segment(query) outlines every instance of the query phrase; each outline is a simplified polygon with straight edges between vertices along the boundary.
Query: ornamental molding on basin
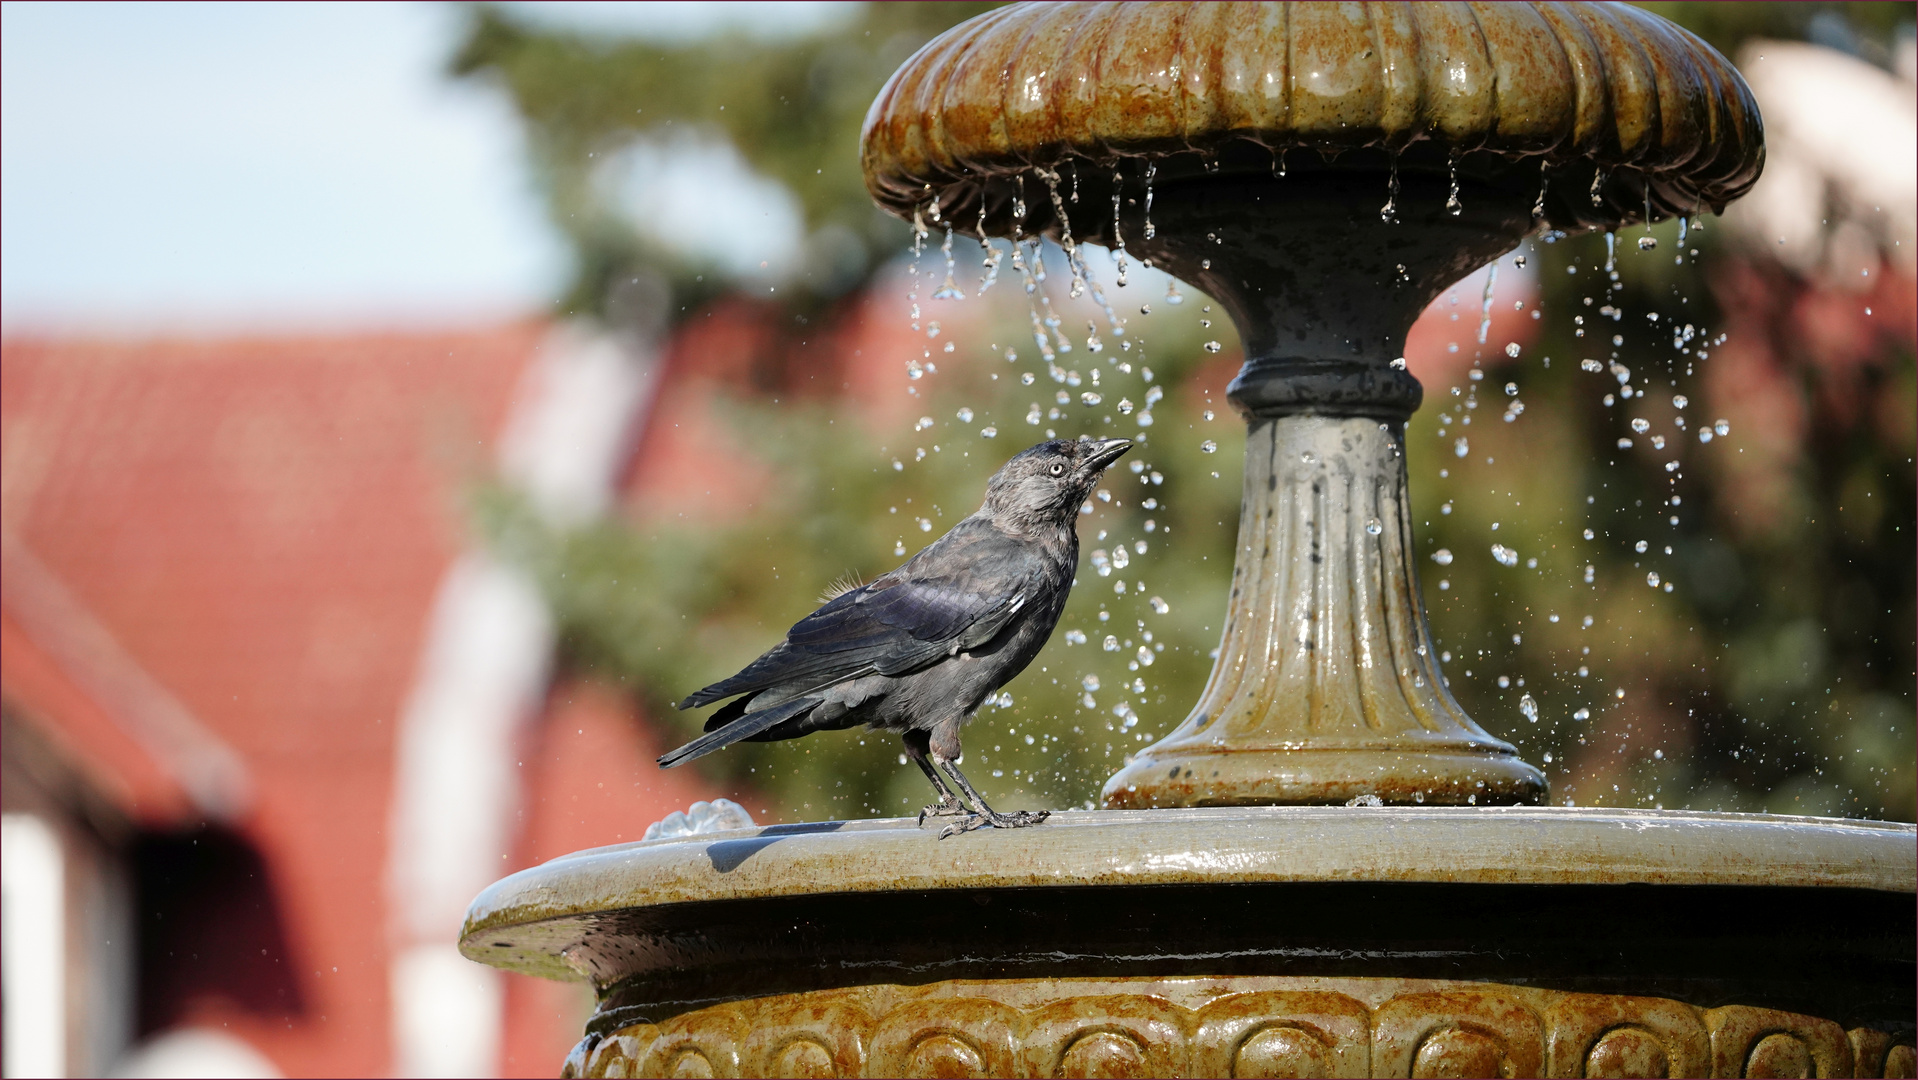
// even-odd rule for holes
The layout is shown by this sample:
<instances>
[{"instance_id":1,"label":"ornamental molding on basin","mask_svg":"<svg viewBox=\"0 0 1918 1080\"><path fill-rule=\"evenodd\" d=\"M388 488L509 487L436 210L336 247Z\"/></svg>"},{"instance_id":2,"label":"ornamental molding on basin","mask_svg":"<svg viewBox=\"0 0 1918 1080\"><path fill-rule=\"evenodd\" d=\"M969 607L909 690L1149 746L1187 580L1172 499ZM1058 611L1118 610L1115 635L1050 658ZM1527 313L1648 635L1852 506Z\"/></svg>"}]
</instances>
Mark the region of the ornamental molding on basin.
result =
<instances>
[{"instance_id":1,"label":"ornamental molding on basin","mask_svg":"<svg viewBox=\"0 0 1918 1080\"><path fill-rule=\"evenodd\" d=\"M684 1013L658 1024L636 1023L581 1040L561 1074L574 1077L1128 1077L1845 1077L1914 1076L1911 1037L1778 1010L1739 1005L1703 1009L1665 998L1563 992L1502 984L1436 980L1240 977L1174 979L946 981L920 986L882 985L744 1000Z\"/></svg>"}]
</instances>

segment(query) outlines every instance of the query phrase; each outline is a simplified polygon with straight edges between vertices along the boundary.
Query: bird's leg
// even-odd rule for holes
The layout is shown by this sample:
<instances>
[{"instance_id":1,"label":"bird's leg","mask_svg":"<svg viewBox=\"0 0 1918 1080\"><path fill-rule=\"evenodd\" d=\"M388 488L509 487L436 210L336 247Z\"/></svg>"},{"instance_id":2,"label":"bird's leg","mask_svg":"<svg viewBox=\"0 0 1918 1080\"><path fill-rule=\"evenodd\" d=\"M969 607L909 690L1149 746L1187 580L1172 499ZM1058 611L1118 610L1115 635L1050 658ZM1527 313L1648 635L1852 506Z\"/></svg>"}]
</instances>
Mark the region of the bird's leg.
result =
<instances>
[{"instance_id":1,"label":"bird's leg","mask_svg":"<svg viewBox=\"0 0 1918 1080\"><path fill-rule=\"evenodd\" d=\"M956 766L958 745L957 724L947 727L942 725L938 732L940 745L930 746L931 760L953 779L978 812L970 814L946 827L941 834L941 839L961 833L989 826L995 828L1020 828L1039 824L1050 816L1049 810L1000 813L992 809Z\"/></svg>"},{"instance_id":2,"label":"bird's leg","mask_svg":"<svg viewBox=\"0 0 1918 1080\"><path fill-rule=\"evenodd\" d=\"M919 817L919 825L923 826L927 816L942 817L960 816L968 813L967 808L958 801L940 774L928 760L929 734L923 730L907 730L902 736L908 756L919 766L934 787L939 797L939 802L922 808Z\"/></svg>"}]
</instances>

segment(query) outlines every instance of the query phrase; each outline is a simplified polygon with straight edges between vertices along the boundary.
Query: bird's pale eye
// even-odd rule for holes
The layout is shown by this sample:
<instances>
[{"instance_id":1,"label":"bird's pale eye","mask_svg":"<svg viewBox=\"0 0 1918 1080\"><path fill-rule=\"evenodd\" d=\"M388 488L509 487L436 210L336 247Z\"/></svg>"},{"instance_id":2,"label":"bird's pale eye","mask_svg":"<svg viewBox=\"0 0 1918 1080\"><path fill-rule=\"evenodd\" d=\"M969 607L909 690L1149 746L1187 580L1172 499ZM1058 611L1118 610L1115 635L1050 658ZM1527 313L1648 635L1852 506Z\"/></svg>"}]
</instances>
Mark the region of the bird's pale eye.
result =
<instances>
[{"instance_id":1,"label":"bird's pale eye","mask_svg":"<svg viewBox=\"0 0 1918 1080\"><path fill-rule=\"evenodd\" d=\"M1062 476L1065 470L1065 466L1061 463L1055 463L1050 466L1049 472L1052 476L1057 477Z\"/></svg>"}]
</instances>

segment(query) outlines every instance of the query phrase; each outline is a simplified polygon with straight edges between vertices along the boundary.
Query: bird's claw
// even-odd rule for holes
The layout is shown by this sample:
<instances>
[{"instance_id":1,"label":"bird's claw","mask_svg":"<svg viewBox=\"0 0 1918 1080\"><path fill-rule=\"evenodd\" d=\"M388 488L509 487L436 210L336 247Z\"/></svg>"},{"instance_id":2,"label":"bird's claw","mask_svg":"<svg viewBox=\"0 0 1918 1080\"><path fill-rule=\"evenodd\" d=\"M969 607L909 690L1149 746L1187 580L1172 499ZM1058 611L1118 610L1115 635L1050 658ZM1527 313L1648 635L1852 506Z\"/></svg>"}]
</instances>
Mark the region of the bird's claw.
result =
<instances>
[{"instance_id":1,"label":"bird's claw","mask_svg":"<svg viewBox=\"0 0 1918 1080\"><path fill-rule=\"evenodd\" d=\"M954 799L949 799L925 807L920 811L918 819L918 826L923 827L928 817L956 817L968 814L968 810Z\"/></svg>"},{"instance_id":2,"label":"bird's claw","mask_svg":"<svg viewBox=\"0 0 1918 1080\"><path fill-rule=\"evenodd\" d=\"M987 827L998 828L1021 828L1040 824L1050 816L1050 810L1031 811L970 813L946 827L940 834L941 839Z\"/></svg>"}]
</instances>

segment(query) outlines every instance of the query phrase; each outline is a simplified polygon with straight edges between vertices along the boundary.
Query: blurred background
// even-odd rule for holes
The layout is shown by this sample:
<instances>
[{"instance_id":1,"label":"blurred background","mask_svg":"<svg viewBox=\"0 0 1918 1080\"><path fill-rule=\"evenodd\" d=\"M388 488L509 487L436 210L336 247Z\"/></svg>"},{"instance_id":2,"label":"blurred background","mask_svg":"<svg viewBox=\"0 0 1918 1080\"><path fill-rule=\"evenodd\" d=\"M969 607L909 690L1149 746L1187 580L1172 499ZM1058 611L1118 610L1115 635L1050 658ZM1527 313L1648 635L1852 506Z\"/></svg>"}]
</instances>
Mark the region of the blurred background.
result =
<instances>
[{"instance_id":1,"label":"blurred background","mask_svg":"<svg viewBox=\"0 0 1918 1080\"><path fill-rule=\"evenodd\" d=\"M983 4L47 5L0 5L0 361L5 1071L7 1075L551 1075L591 1005L585 988L507 976L462 960L453 945L465 903L501 875L579 848L626 841L694 799L735 798L761 822L913 814L927 795L891 740L852 732L730 750L668 774L651 764L701 723L670 703L757 655L838 576L882 573L971 511L1003 458L1049 434L1116 433L1144 439L1082 522L1082 583L1048 649L967 734L974 777L1004 806L1091 806L1106 775L1181 720L1211 665L1230 571L1244 430L1223 399L1239 346L1203 295L1135 265L1122 288L1102 252L1090 261L1113 308L1065 298L1057 249L1045 307L1031 307L1007 260L991 286L978 242L925 236L873 209L858 177L858 124L885 77L918 46ZM1915 164L1912 4L1650 4L1737 60L1766 114L1769 159L1759 188L1723 216L1589 237L1541 236L1434 302L1407 347L1428 401L1409 431L1424 589L1452 691L1480 722L1548 771L1555 803L1913 819Z\"/></svg>"}]
</instances>

